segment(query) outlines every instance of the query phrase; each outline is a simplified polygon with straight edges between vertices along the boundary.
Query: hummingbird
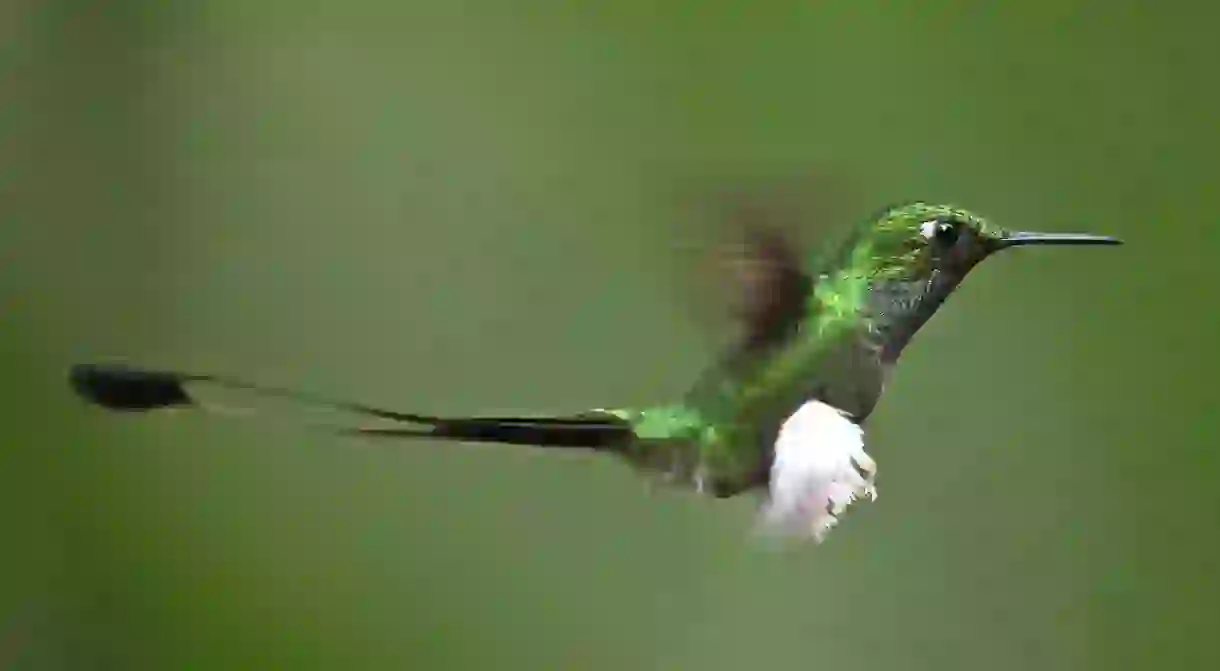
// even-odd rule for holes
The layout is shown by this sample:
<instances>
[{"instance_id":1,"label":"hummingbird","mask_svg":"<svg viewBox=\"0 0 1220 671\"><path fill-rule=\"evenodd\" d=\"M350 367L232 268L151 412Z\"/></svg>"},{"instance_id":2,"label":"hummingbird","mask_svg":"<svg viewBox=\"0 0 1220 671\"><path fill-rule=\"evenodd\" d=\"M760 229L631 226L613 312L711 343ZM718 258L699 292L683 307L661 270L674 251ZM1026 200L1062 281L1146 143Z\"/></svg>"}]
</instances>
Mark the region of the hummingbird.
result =
<instances>
[{"instance_id":1,"label":"hummingbird","mask_svg":"<svg viewBox=\"0 0 1220 671\"><path fill-rule=\"evenodd\" d=\"M1094 234L1018 232L1002 228L983 216L954 205L915 201L889 206L853 226L841 242L805 259L780 236L756 230L747 245L750 293L741 315L742 332L676 401L644 407L593 408L566 415L445 417L394 411L222 375L147 369L112 363L81 363L70 367L70 384L81 397L108 410L131 413L168 409L225 410L198 400L199 389L206 385L349 413L363 422L324 427L343 436L532 446L542 450L579 450L616 457L650 480L715 498L730 498L749 492L764 492L758 527L765 532L821 543L855 501L876 499L877 462L864 448L864 429L902 352L976 265L1000 251L1035 245L1119 245L1119 238Z\"/></svg>"}]
</instances>

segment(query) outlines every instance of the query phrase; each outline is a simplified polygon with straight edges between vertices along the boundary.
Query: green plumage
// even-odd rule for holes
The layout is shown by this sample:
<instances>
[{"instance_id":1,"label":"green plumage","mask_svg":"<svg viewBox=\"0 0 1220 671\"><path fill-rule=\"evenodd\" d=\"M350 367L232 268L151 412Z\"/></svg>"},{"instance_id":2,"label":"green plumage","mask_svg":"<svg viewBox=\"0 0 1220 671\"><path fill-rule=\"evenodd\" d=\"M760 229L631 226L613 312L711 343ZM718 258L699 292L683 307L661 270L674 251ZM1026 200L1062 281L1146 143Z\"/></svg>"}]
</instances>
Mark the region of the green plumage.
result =
<instances>
[{"instance_id":1,"label":"green plumage","mask_svg":"<svg viewBox=\"0 0 1220 671\"><path fill-rule=\"evenodd\" d=\"M805 295L788 298L803 303L789 318L774 324L764 346L737 348L711 369L680 404L637 410L603 410L630 422L637 441L624 451L629 461L647 471L660 472L668 479L727 496L765 483L775 428L800 405L809 400L823 400L850 413L862 423L882 393L886 372L915 331L927 320L976 263L1004 246L1009 234L982 217L955 206L915 202L890 208L855 228L839 248L817 256L797 270L808 279ZM1089 242L1088 236L1077 236L1076 242Z\"/></svg>"},{"instance_id":2,"label":"green plumage","mask_svg":"<svg viewBox=\"0 0 1220 671\"><path fill-rule=\"evenodd\" d=\"M782 241L756 229L745 259L754 270L742 320L743 337L676 403L641 409L596 410L573 417L441 417L385 410L257 384L226 376L157 371L104 364L80 364L71 369L71 384L85 399L114 411L138 412L171 407L217 408L198 402L186 387L206 386L334 409L383 423L379 426L328 427L344 435L487 442L570 449L589 449L616 454L643 472L722 497L768 484L779 427L812 400L817 428L805 430L794 444L796 460L809 456L857 454L864 461L859 427L871 413L883 391L886 374L908 342L978 262L1001 249L1027 244L1116 244L1113 238L1084 235L1015 233L1002 230L976 214L952 206L917 202L890 208L853 229L842 243L805 262ZM834 433L838 445L825 445L826 431ZM799 464L815 477L821 465ZM871 483L860 479L858 492L871 491ZM825 415L826 405L843 414Z\"/></svg>"}]
</instances>

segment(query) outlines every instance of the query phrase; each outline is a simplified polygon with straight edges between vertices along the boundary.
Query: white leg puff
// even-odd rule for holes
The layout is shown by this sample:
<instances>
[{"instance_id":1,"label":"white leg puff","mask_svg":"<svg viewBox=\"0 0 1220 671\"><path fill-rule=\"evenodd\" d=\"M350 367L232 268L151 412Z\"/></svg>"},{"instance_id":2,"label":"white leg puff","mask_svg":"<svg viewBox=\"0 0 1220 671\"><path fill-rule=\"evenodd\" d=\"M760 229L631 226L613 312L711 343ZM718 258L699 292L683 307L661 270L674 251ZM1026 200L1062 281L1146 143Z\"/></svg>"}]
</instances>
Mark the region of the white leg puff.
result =
<instances>
[{"instance_id":1,"label":"white leg puff","mask_svg":"<svg viewBox=\"0 0 1220 671\"><path fill-rule=\"evenodd\" d=\"M770 496L761 516L761 530L770 535L809 537L820 543L849 505L860 497L875 500L877 493L875 485L876 463L863 449L863 430L839 409L819 401L811 401L803 405L784 422L777 436L769 484Z\"/></svg>"}]
</instances>

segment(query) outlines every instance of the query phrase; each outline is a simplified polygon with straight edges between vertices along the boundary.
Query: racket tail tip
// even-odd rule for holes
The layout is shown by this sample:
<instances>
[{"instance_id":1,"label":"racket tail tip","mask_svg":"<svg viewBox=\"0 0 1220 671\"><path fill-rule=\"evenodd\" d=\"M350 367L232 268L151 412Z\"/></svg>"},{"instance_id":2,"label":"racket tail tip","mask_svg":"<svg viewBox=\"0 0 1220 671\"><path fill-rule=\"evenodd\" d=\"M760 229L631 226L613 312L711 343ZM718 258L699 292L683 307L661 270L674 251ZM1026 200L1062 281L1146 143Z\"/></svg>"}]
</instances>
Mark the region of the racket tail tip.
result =
<instances>
[{"instance_id":1,"label":"racket tail tip","mask_svg":"<svg viewBox=\"0 0 1220 671\"><path fill-rule=\"evenodd\" d=\"M137 412L196 405L185 389L184 384L194 378L179 373L152 371L116 364L79 363L70 367L69 382L75 392L89 402L113 411Z\"/></svg>"}]
</instances>

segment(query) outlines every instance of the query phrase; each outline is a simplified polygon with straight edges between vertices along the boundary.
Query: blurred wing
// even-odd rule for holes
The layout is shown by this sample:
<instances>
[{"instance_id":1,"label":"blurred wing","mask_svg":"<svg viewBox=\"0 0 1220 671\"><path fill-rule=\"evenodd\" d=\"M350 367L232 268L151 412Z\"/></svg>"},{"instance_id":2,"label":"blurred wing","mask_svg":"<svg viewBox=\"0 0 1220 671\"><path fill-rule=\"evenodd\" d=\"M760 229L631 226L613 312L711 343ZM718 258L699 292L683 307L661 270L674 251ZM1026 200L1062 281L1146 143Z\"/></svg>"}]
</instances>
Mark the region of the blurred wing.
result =
<instances>
[{"instance_id":1,"label":"blurred wing","mask_svg":"<svg viewBox=\"0 0 1220 671\"><path fill-rule=\"evenodd\" d=\"M703 265L704 285L715 313L732 319L738 333L735 349L754 350L771 346L793 330L805 316L806 302L815 282L804 250L830 246L837 231L830 223L842 219L848 208L848 190L843 179L824 171L807 171L794 174L739 179L734 187L715 190L704 202L711 205L702 218L713 223L714 253L709 264Z\"/></svg>"},{"instance_id":2,"label":"blurred wing","mask_svg":"<svg viewBox=\"0 0 1220 671\"><path fill-rule=\"evenodd\" d=\"M782 342L808 316L809 298L814 286L814 280L803 265L797 247L778 229L757 225L744 230L744 239L725 259L726 270L730 281L736 289L730 309L741 330L739 349L750 351L762 350Z\"/></svg>"}]
</instances>

